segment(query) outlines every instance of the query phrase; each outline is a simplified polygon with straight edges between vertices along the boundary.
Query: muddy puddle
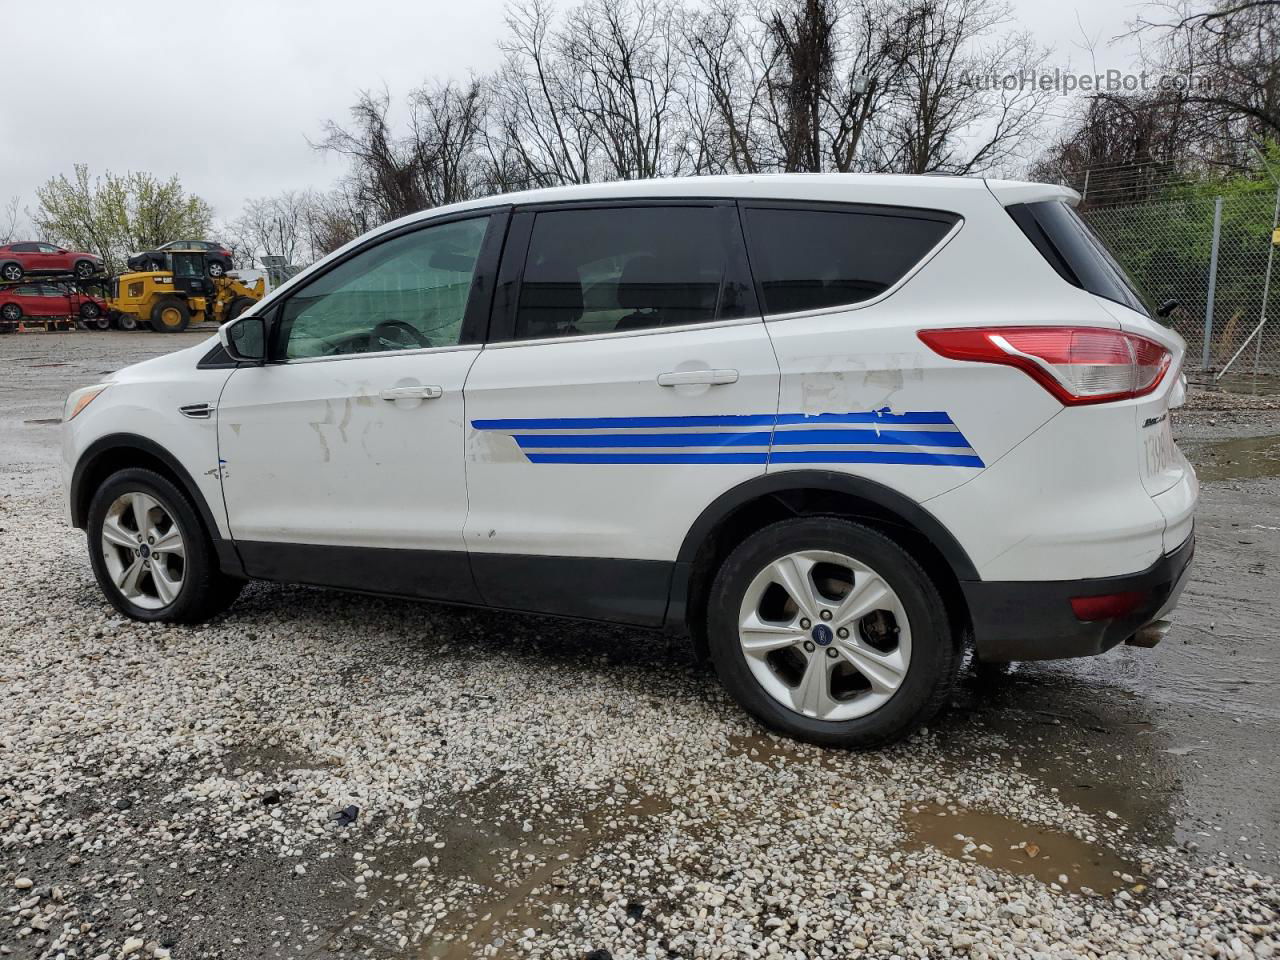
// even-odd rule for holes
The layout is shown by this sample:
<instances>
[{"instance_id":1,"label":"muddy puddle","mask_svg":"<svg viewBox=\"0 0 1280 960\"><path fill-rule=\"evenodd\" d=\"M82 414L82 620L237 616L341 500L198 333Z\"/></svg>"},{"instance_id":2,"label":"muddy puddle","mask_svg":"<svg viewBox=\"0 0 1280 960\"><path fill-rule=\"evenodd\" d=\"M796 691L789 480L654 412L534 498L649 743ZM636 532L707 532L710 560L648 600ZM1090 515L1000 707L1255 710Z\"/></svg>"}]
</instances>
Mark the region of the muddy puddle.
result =
<instances>
[{"instance_id":1,"label":"muddy puddle","mask_svg":"<svg viewBox=\"0 0 1280 960\"><path fill-rule=\"evenodd\" d=\"M569 888L568 872L594 849L615 843L640 823L668 812L671 805L664 799L644 795L612 804L603 804L586 812L577 826L551 845L539 844L534 860L504 883L490 875L484 885L498 892L482 902L443 918L433 933L414 954L427 960L462 960L487 947L508 948L528 929L541 930L547 925L546 917L563 907L565 914L579 896ZM497 861L506 860L513 850L524 859L530 855L515 845L490 851Z\"/></svg>"},{"instance_id":2,"label":"muddy puddle","mask_svg":"<svg viewBox=\"0 0 1280 960\"><path fill-rule=\"evenodd\" d=\"M908 813L903 821L914 846L928 845L953 858L1036 878L1046 884L1054 884L1074 892L1092 892L1108 895L1126 887L1140 893L1144 888L1141 882L1123 880L1125 876L1134 877L1137 871L1135 866L1112 853L1069 834L1053 831L996 814L970 810L929 805Z\"/></svg>"},{"instance_id":3,"label":"muddy puddle","mask_svg":"<svg viewBox=\"0 0 1280 960\"><path fill-rule=\"evenodd\" d=\"M1238 438L1209 443L1199 442L1186 442L1182 444L1188 458L1194 465L1199 479L1205 482L1264 478L1280 475L1280 435Z\"/></svg>"},{"instance_id":4,"label":"muddy puddle","mask_svg":"<svg viewBox=\"0 0 1280 960\"><path fill-rule=\"evenodd\" d=\"M1213 387L1227 393L1252 396L1273 395L1280 394L1280 377L1263 374L1241 373L1229 373L1218 380L1212 382Z\"/></svg>"}]
</instances>

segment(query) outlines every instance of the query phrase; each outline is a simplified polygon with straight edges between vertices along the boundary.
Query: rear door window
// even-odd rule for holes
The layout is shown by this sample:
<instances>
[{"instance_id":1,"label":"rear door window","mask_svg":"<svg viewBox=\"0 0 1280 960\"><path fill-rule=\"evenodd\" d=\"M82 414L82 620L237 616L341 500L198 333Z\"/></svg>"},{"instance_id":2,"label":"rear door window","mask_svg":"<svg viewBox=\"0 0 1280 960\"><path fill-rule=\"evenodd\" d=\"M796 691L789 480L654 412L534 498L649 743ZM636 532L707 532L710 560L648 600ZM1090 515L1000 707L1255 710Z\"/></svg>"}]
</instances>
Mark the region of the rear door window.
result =
<instances>
[{"instance_id":1,"label":"rear door window","mask_svg":"<svg viewBox=\"0 0 1280 960\"><path fill-rule=\"evenodd\" d=\"M1094 231L1082 220L1074 208L1064 201L1053 200L1011 205L1006 210L1044 257L1064 279L1090 293L1119 303L1145 315L1151 315L1145 298Z\"/></svg>"},{"instance_id":2,"label":"rear door window","mask_svg":"<svg viewBox=\"0 0 1280 960\"><path fill-rule=\"evenodd\" d=\"M878 297L896 285L939 244L959 219L951 214L890 208L857 208L745 204L743 212L753 273L767 316L819 310L855 304Z\"/></svg>"},{"instance_id":3,"label":"rear door window","mask_svg":"<svg viewBox=\"0 0 1280 960\"><path fill-rule=\"evenodd\" d=\"M732 238L738 227L733 206L631 206L546 210L535 213L513 327L515 340L598 334L687 325L746 316L751 304L744 263Z\"/></svg>"}]
</instances>

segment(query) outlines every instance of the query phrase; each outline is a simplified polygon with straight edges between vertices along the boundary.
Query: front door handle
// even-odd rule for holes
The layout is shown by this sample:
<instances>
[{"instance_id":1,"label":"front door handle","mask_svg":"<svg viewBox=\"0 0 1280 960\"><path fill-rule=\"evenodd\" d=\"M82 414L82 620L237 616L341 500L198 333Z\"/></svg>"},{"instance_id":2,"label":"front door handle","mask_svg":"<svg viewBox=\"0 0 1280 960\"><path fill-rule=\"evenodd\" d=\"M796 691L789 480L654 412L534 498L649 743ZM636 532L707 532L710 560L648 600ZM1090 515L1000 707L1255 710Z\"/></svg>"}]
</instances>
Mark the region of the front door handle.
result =
<instances>
[{"instance_id":1,"label":"front door handle","mask_svg":"<svg viewBox=\"0 0 1280 960\"><path fill-rule=\"evenodd\" d=\"M704 369L702 370L678 371L662 373L657 378L658 385L666 387L672 387L680 385L714 385L735 383L739 378L739 372L735 369Z\"/></svg>"},{"instance_id":2,"label":"front door handle","mask_svg":"<svg viewBox=\"0 0 1280 960\"><path fill-rule=\"evenodd\" d=\"M435 399L441 397L444 392L440 386L430 385L426 386L408 386L385 389L381 391L380 398L386 401L393 401L408 399Z\"/></svg>"}]
</instances>

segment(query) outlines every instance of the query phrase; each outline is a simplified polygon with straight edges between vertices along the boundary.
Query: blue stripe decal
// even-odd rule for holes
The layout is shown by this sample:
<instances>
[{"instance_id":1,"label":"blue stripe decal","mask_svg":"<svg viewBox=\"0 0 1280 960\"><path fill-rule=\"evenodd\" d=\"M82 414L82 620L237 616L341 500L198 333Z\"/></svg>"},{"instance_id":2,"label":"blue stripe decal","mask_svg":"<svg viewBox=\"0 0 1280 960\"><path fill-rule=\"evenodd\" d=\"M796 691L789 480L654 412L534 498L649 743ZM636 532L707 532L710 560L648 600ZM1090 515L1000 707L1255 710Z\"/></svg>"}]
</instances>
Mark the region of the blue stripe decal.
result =
<instances>
[{"instance_id":1,"label":"blue stripe decal","mask_svg":"<svg viewBox=\"0 0 1280 960\"><path fill-rule=\"evenodd\" d=\"M567 449L625 447L670 447L769 446L772 435L774 445L853 444L927 447L969 447L965 437L957 431L907 431L825 430L816 429L775 432L762 431L736 432L566 434L515 434L514 438L523 449L560 448Z\"/></svg>"},{"instance_id":2,"label":"blue stripe decal","mask_svg":"<svg viewBox=\"0 0 1280 960\"><path fill-rule=\"evenodd\" d=\"M863 463L981 467L985 465L979 456L973 455L949 454L936 454L921 452L872 451L774 451L769 461L773 463Z\"/></svg>"},{"instance_id":3,"label":"blue stripe decal","mask_svg":"<svg viewBox=\"0 0 1280 960\"><path fill-rule=\"evenodd\" d=\"M515 439L522 448L550 448L653 447L770 446L771 431L674 433L658 434L639 433L587 434L515 434Z\"/></svg>"},{"instance_id":4,"label":"blue stripe decal","mask_svg":"<svg viewBox=\"0 0 1280 960\"><path fill-rule=\"evenodd\" d=\"M528 453L527 458L534 463L587 464L687 464L710 463L733 464L765 464L768 459L768 453L732 452L728 453Z\"/></svg>"},{"instance_id":5,"label":"blue stripe decal","mask_svg":"<svg viewBox=\"0 0 1280 960\"><path fill-rule=\"evenodd\" d=\"M772 426L775 421L775 415L709 415L705 416L564 418L474 420L471 425L478 430L496 430L511 431L528 430L650 428L673 427L726 427Z\"/></svg>"},{"instance_id":6,"label":"blue stripe decal","mask_svg":"<svg viewBox=\"0 0 1280 960\"><path fill-rule=\"evenodd\" d=\"M953 421L945 411L911 412L897 414L878 411L838 414L828 413L810 415L804 414L779 414L776 419L777 425L844 423L867 424L881 423L892 424L930 424L951 425Z\"/></svg>"},{"instance_id":7,"label":"blue stripe decal","mask_svg":"<svg viewBox=\"0 0 1280 960\"><path fill-rule=\"evenodd\" d=\"M805 429L789 431L775 431L772 442L776 445L837 444L863 444L886 445L969 447L966 437L956 431L894 431Z\"/></svg>"},{"instance_id":8,"label":"blue stripe decal","mask_svg":"<svg viewBox=\"0 0 1280 960\"><path fill-rule=\"evenodd\" d=\"M567 417L475 420L470 423L475 430L504 432L512 437L529 462L574 464L886 464L982 468L986 465L959 430L892 430L897 425L956 426L946 411L891 413L886 408L874 411L805 415L800 413L642 417ZM696 453L688 448L718 448L767 447L770 451L724 450L705 449ZM680 433L640 432L663 428L692 428ZM829 428L849 424L873 425L873 429ZM585 430L612 431L595 433L565 432ZM829 449L795 449L823 445ZM856 445L874 449L853 450ZM932 452L921 448L944 448Z\"/></svg>"}]
</instances>

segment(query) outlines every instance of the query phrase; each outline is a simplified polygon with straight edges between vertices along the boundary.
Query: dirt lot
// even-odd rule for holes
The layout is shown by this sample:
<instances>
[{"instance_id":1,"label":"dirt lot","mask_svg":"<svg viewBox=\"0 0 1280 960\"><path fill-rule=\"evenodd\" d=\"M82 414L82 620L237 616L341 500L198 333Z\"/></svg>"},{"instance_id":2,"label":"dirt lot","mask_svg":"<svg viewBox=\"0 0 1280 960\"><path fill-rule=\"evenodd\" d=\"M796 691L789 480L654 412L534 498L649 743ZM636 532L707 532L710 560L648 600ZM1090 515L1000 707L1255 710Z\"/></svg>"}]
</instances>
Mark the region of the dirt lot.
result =
<instances>
[{"instance_id":1,"label":"dirt lot","mask_svg":"<svg viewBox=\"0 0 1280 960\"><path fill-rule=\"evenodd\" d=\"M1271 956L1279 953L1280 797L1280 589L1280 397L1199 392L1177 419L1178 436L1204 478L1195 574L1170 635L1155 651L1121 648L1095 660L1018 666L1007 672L970 674L931 729L881 754L851 754L790 745L767 736L732 705L682 645L641 632L346 596L303 588L254 584L225 618L194 630L132 624L113 614L91 581L82 534L65 528L59 512L57 422L66 393L119 367L207 336L75 333L0 337L0 907L0 955L22 957L401 957Z\"/></svg>"}]
</instances>

